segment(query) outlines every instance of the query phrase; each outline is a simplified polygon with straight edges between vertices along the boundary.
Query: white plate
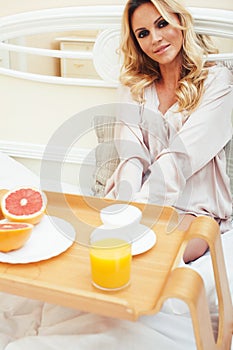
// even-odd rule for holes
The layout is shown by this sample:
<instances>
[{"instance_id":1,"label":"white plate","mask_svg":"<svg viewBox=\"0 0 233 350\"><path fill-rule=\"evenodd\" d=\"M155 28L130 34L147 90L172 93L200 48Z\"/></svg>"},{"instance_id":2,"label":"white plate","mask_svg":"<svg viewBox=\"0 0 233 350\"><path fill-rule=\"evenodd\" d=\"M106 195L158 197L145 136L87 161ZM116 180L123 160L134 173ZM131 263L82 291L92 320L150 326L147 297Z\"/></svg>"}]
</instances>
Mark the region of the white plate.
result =
<instances>
[{"instance_id":1,"label":"white plate","mask_svg":"<svg viewBox=\"0 0 233 350\"><path fill-rule=\"evenodd\" d=\"M75 231L72 225L66 221L60 218L56 217L44 216L40 223L34 227L30 238L23 247L17 250L6 253L0 252L0 262L12 263L12 264L37 262L43 260L51 258L60 254L69 248L73 243L75 239L76 235Z\"/></svg>"},{"instance_id":2,"label":"white plate","mask_svg":"<svg viewBox=\"0 0 233 350\"><path fill-rule=\"evenodd\" d=\"M132 255L134 256L145 252L149 250L155 245L156 241L156 236L155 232L147 227L148 226L142 225L140 223L139 228L142 234L137 240L133 242L132 247Z\"/></svg>"},{"instance_id":3,"label":"white plate","mask_svg":"<svg viewBox=\"0 0 233 350\"><path fill-rule=\"evenodd\" d=\"M149 250L155 245L156 241L156 236L155 232L145 225L140 224L137 226L137 230L136 234L134 231L134 235L137 235L138 238L133 241L132 246L132 256L138 255L143 253ZM93 231L93 234L98 234L98 230L101 236L103 232L105 231L103 230L110 230L109 233L112 229L112 233L114 232L114 228L104 225L102 225L98 227ZM117 230L121 231L121 228L117 228ZM135 226L134 229L135 231Z\"/></svg>"}]
</instances>

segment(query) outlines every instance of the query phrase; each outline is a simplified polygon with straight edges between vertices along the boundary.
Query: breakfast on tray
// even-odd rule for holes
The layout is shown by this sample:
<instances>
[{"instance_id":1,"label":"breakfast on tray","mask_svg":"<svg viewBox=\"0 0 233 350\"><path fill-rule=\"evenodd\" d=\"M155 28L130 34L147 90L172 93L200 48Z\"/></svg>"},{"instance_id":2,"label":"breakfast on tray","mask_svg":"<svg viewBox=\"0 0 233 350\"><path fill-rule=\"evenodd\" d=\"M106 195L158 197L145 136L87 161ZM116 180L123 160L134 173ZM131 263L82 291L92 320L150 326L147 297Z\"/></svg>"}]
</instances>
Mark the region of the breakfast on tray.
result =
<instances>
[{"instance_id":1,"label":"breakfast on tray","mask_svg":"<svg viewBox=\"0 0 233 350\"><path fill-rule=\"evenodd\" d=\"M3 220L0 224L0 251L7 252L21 248L26 243L30 237L34 226L40 222L44 216L47 203L46 195L38 189L29 187L22 188L18 188L13 190L0 190L0 215Z\"/></svg>"}]
</instances>

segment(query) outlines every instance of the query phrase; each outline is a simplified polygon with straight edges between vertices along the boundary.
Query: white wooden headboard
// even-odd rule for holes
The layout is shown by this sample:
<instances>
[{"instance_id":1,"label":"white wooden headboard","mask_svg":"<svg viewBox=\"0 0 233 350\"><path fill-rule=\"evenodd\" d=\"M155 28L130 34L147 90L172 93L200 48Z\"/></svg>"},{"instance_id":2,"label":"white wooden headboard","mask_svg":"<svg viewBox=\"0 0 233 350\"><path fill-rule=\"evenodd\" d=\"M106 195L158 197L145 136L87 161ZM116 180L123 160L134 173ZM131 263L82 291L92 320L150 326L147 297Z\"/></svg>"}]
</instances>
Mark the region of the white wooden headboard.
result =
<instances>
[{"instance_id":1,"label":"white wooden headboard","mask_svg":"<svg viewBox=\"0 0 233 350\"><path fill-rule=\"evenodd\" d=\"M42 33L61 32L80 30L96 30L101 36L99 42L97 37L97 43L104 40L106 45L111 44L115 41L115 47L117 47L123 6L84 6L80 7L74 7L51 9L23 13L2 18L0 22L0 56L5 57L6 53L13 52L24 54L24 66L26 65L27 55L32 55L62 58L69 58L94 59L98 74L98 63L97 50L101 55L101 50L98 51L94 45L94 52L86 51L68 51L54 50L43 48L23 46L21 39L26 36ZM116 79L116 74L108 72L110 70L109 66L112 62L117 63L114 52L112 56L107 57L106 65L107 73L101 68L100 79L92 79L84 78L80 79L59 77L44 75L34 74L29 71L13 70L8 66L3 64L0 68L0 74L37 81L62 84L68 84L84 86L115 87L117 82ZM233 11L230 11L218 9L189 7L189 9L194 18L196 31L199 33L204 33L218 37L233 38ZM213 55L211 59L233 60L233 53L232 47L230 52L223 53L217 56ZM18 44L13 44L8 42L13 39L18 39ZM102 42L101 48L105 47Z\"/></svg>"}]
</instances>

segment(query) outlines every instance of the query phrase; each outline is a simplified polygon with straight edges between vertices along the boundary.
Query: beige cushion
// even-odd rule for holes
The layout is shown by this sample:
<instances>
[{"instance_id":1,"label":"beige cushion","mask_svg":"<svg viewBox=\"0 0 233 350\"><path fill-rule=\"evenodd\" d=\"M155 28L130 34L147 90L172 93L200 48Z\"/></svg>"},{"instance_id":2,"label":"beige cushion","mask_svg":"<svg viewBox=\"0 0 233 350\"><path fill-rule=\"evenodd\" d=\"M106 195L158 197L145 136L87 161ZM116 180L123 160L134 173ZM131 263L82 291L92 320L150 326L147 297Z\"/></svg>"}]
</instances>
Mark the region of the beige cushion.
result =
<instances>
[{"instance_id":1,"label":"beige cushion","mask_svg":"<svg viewBox=\"0 0 233 350\"><path fill-rule=\"evenodd\" d=\"M98 140L98 144L95 151L96 163L96 167L94 177L94 183L92 189L95 196L102 197L104 196L104 191L106 182L110 177L113 173L119 163L118 154L113 141L114 135L115 117L109 116L94 116L94 126L96 134Z\"/></svg>"}]
</instances>

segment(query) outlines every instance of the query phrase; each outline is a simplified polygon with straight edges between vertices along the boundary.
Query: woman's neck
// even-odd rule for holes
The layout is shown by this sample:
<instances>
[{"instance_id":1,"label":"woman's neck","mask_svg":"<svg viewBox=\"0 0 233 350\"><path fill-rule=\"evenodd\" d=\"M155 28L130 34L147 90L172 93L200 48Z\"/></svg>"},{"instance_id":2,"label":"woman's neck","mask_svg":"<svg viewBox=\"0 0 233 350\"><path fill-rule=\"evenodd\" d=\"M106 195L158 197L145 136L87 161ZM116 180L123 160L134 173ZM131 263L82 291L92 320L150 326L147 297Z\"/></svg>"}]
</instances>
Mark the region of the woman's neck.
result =
<instances>
[{"instance_id":1,"label":"woman's neck","mask_svg":"<svg viewBox=\"0 0 233 350\"><path fill-rule=\"evenodd\" d=\"M174 87L174 89L176 88L180 79L181 73L181 67L176 65L172 66L173 65L166 66L168 65L162 65L160 66L160 70L161 76L160 83L163 83L164 86L170 87Z\"/></svg>"},{"instance_id":2,"label":"woman's neck","mask_svg":"<svg viewBox=\"0 0 233 350\"><path fill-rule=\"evenodd\" d=\"M159 101L159 109L163 115L164 114L165 114L168 109L173 105L176 103L176 90L180 77L180 67L176 65L175 67L167 66L160 66L161 78L156 84L156 89Z\"/></svg>"}]
</instances>

